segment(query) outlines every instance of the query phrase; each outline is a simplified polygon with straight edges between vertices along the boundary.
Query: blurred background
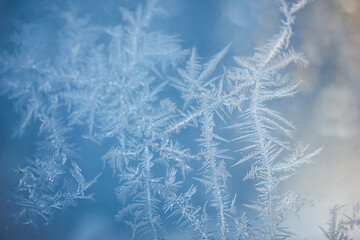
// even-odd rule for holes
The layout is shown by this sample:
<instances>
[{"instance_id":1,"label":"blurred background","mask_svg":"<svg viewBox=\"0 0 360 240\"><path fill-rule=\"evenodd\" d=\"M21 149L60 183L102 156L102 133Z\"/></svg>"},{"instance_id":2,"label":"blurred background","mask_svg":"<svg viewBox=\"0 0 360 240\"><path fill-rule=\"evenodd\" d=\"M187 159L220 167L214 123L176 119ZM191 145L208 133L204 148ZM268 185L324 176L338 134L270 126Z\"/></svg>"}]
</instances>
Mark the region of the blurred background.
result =
<instances>
[{"instance_id":1,"label":"blurred background","mask_svg":"<svg viewBox=\"0 0 360 240\"><path fill-rule=\"evenodd\" d=\"M278 110L297 127L296 139L309 144L311 151L323 146L323 151L313 164L302 169L300 173L288 181L282 188L295 190L314 200L314 207L304 207L298 216L289 215L285 222L296 235L292 239L325 239L317 225L327 228L327 223L330 216L328 209L336 204L345 205L338 213L351 215L353 205L360 201L360 100L360 0L314 0L297 14L292 41L295 50L304 52L309 60L309 65L306 69L288 68L292 78L302 80L301 91L295 97L274 103L274 107ZM15 207L8 201L18 182L17 167L25 165L25 159L33 154L37 129L30 130L22 139L11 139L18 117L13 110L14 105L1 94L0 102L0 239L129 239L129 229L114 221L113 217L119 206L114 195L113 190L116 185L110 169L105 169L101 180L103 184L95 185L91 190L96 193L97 202L81 204L76 208L57 217L54 224L36 233L30 228L14 224L11 214L15 211ZM226 66L235 66L231 56L246 56L252 54L254 48L265 43L278 32L281 18L276 1L249 0L162 0L161 4L168 14L155 19L154 25L166 33L178 34L184 48L196 47L200 56L206 60L232 41L232 48L222 63ZM16 28L16 23L38 21L46 14L48 1L42 0L27 1L13 0L0 0L0 50L11 47L9 40ZM124 6L134 10L139 1L132 0L124 1L109 0L105 1L89 0L85 2L73 1L80 11L102 24L111 24L122 19L117 7ZM88 167L87 171L94 172L103 170L101 161L96 161L103 153L87 142L81 149L92 149L81 154L85 158L95 159ZM355 239L360 239L360 231L354 231L351 236ZM61 6L62 0L52 2Z\"/></svg>"},{"instance_id":2,"label":"blurred background","mask_svg":"<svg viewBox=\"0 0 360 240\"><path fill-rule=\"evenodd\" d=\"M297 28L294 39L310 61L309 67L305 69L297 69L291 74L303 80L302 91L298 97L303 99L293 104L287 116L293 116L294 122L298 130L298 138L314 147L323 145L323 151L314 164L303 169L300 174L288 182L288 186L314 198L314 207L302 210L300 224L295 217L288 224L298 229L298 234L304 239L320 239L319 231L310 226L320 225L324 227L330 215L326 214L327 210L336 204L345 206L339 210L339 218L352 214L352 208L360 199L360 189L358 185L360 181L360 0L318 0L311 3L297 18ZM355 239L360 239L360 232L358 229L349 235Z\"/></svg>"}]
</instances>

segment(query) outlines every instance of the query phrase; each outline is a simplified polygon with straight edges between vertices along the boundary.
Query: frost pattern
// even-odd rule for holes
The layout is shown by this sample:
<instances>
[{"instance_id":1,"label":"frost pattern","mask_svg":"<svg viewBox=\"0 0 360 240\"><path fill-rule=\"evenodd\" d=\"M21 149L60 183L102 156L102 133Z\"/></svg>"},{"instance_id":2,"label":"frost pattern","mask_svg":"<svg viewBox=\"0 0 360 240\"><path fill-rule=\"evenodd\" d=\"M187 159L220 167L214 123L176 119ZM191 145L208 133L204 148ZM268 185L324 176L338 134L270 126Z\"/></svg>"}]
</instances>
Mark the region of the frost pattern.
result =
<instances>
[{"instance_id":1,"label":"frost pattern","mask_svg":"<svg viewBox=\"0 0 360 240\"><path fill-rule=\"evenodd\" d=\"M179 38L151 29L152 18L165 12L155 0L150 0L144 5L139 5L135 11L119 8L123 21L118 25L101 26L92 24L89 18L77 16L74 10L60 13L61 28L57 29L56 52L47 54L49 36L44 33L41 22L21 25L12 40L16 47L15 52L2 54L1 76L1 90L14 102L21 119L14 137L22 137L29 126L39 124L39 141L35 156L20 171L20 181L15 194L16 203L19 208L16 218L23 223L37 226L41 223L49 224L55 215L70 206L75 206L79 199L94 199L94 194L87 194L88 189L101 178L100 174L87 180L76 160L79 159L77 145L70 143L79 130L84 138L100 145L113 144L101 158L105 166L110 166L119 184L115 193L121 205L115 219L130 226L133 239L163 239L170 236L163 219L168 216L180 230L191 229L194 239L286 239L292 235L282 223L285 212L296 211L309 200L291 191L280 193L279 184L296 173L302 165L310 163L320 149L307 154L307 146L301 143L293 144L295 127L278 112L268 107L267 103L274 99L293 96L298 90L298 84L280 71L293 62L301 67L307 64L305 57L290 46L295 13L306 4L306 0L288 4L284 0L280 1L280 9L284 16L279 34L275 35L266 45L257 48L253 57L235 57L236 67L224 67L220 73L218 66L231 47L231 43L203 64L194 47L191 51L181 48ZM253 164L244 179L253 179L257 181L255 187L259 194L255 201L242 203L257 213L257 219L250 219L246 213L237 213L237 194L229 191L230 167L238 168L248 160ZM198 152L190 151L176 136L187 128L198 131ZM238 135L237 139L228 139L219 134L218 121L226 125L225 129L236 129ZM179 104L166 95L168 87L180 94L184 102ZM241 142L242 147L234 151L225 147L230 141ZM228 119L240 114L240 120L232 125L228 124ZM194 201L200 193L209 199L202 203ZM215 210L216 216L208 216L209 209Z\"/></svg>"},{"instance_id":2,"label":"frost pattern","mask_svg":"<svg viewBox=\"0 0 360 240\"><path fill-rule=\"evenodd\" d=\"M349 232L354 229L355 226L360 227L360 202L358 202L353 208L353 212L351 217L346 215L343 219L338 220L338 212L343 206L336 205L332 208L330 210L331 218L329 219L328 226L328 230L326 230L321 227L320 228L327 240L350 240L349 236Z\"/></svg>"}]
</instances>

